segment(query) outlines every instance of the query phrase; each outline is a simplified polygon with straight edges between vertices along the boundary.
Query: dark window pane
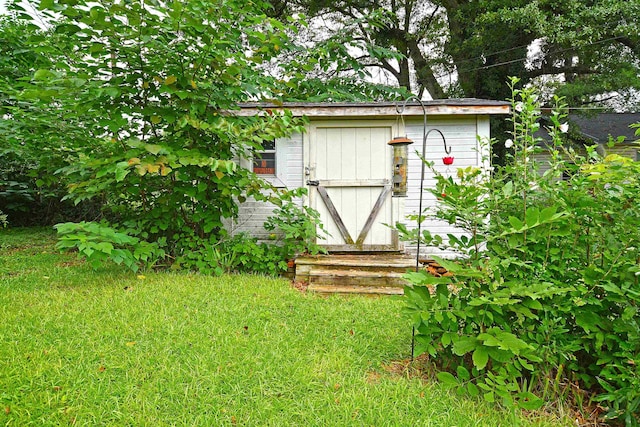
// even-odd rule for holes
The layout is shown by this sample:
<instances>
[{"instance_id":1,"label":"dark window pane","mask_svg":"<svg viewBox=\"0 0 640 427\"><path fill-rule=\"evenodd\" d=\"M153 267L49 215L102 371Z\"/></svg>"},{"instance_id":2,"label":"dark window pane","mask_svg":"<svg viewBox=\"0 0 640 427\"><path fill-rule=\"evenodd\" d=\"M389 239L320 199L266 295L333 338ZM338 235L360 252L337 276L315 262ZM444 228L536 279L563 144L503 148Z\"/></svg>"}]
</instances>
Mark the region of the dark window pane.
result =
<instances>
[{"instance_id":1,"label":"dark window pane","mask_svg":"<svg viewBox=\"0 0 640 427\"><path fill-rule=\"evenodd\" d=\"M253 169L254 173L261 175L275 175L276 171L275 169L276 163L275 152L268 153L262 153L257 157L253 160Z\"/></svg>"}]
</instances>

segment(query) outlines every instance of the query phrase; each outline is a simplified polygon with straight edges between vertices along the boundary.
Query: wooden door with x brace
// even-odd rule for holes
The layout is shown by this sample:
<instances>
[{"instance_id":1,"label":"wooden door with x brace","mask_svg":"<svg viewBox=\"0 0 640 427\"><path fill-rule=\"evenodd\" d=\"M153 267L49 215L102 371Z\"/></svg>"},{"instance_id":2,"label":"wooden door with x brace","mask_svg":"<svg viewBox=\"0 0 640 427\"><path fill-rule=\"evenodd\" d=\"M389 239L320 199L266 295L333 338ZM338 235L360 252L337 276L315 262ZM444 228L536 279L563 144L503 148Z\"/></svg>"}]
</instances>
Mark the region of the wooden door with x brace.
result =
<instances>
[{"instance_id":1,"label":"wooden door with x brace","mask_svg":"<svg viewBox=\"0 0 640 427\"><path fill-rule=\"evenodd\" d=\"M386 123L351 121L349 122L337 122L317 123L310 126L307 162L307 180L310 206L319 211L323 225L329 233L326 239L318 242L331 251L386 251L398 249L397 233L387 226L394 224L391 186L392 178L392 148L386 143L392 138L393 122Z\"/></svg>"}]
</instances>

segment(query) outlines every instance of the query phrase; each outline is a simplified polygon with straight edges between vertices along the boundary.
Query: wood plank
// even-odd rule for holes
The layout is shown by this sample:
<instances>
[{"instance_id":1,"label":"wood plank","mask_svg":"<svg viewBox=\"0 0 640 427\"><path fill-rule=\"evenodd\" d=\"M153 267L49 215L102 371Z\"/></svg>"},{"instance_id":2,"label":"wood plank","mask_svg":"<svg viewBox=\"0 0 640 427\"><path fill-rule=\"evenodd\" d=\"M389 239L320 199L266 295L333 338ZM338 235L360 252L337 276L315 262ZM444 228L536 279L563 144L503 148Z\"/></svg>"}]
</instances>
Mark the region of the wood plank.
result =
<instances>
[{"instance_id":1,"label":"wood plank","mask_svg":"<svg viewBox=\"0 0 640 427\"><path fill-rule=\"evenodd\" d=\"M406 272L395 271L387 269L367 270L358 268L358 266L343 266L346 267L352 267L348 269L342 269L326 268L326 266L317 266L310 271L309 275L315 278L324 277L334 278L341 277L351 278L372 279L388 278L391 279L403 279Z\"/></svg>"},{"instance_id":2,"label":"wood plank","mask_svg":"<svg viewBox=\"0 0 640 427\"><path fill-rule=\"evenodd\" d=\"M370 286L344 286L322 285L309 285L308 290L313 292L331 294L341 293L342 294L367 294L378 295L376 294L385 295L404 295L404 288L400 287Z\"/></svg>"},{"instance_id":3,"label":"wood plank","mask_svg":"<svg viewBox=\"0 0 640 427\"><path fill-rule=\"evenodd\" d=\"M357 158L354 163L356 178L363 180L370 180L373 178L379 178L374 174L372 174L372 156L377 155L371 151L371 136L374 131L370 128L358 128L356 134L355 145L357 154ZM375 128L377 130L382 128Z\"/></svg>"},{"instance_id":4,"label":"wood plank","mask_svg":"<svg viewBox=\"0 0 640 427\"><path fill-rule=\"evenodd\" d=\"M334 244L322 244L323 248L330 252L392 252L397 253L398 249L397 245L393 244L369 244L357 245L354 243L350 244L346 244L342 245Z\"/></svg>"},{"instance_id":5,"label":"wood plank","mask_svg":"<svg viewBox=\"0 0 640 427\"><path fill-rule=\"evenodd\" d=\"M333 105L329 103L323 105L286 105L282 107L243 106L242 110L227 111L228 114L239 116L263 116L269 114L266 110L288 110L295 116L303 116L332 119L348 117L369 118L397 118L398 115L395 104L389 105ZM428 115L473 115L510 114L510 107L508 103L495 102L487 103L470 103L463 105L455 105L454 101L447 104L431 105L427 102L425 106ZM423 117L423 108L415 105L407 105L403 113L404 117L416 116Z\"/></svg>"},{"instance_id":6,"label":"wood plank","mask_svg":"<svg viewBox=\"0 0 640 427\"><path fill-rule=\"evenodd\" d=\"M404 254L392 253L394 254L372 254L374 255L352 254L342 255L336 254L326 255L304 256L295 259L296 267L301 271L306 273L315 266L320 266L324 268L333 267L340 269L350 268L365 269L373 268L382 269L389 269L400 272L405 272L414 269L415 265L415 258ZM421 262L428 262L432 260L421 260Z\"/></svg>"},{"instance_id":7,"label":"wood plank","mask_svg":"<svg viewBox=\"0 0 640 427\"><path fill-rule=\"evenodd\" d=\"M392 186L388 185L383 188L383 189L374 205L372 210L356 241L356 245L362 245L364 242L380 210L384 204L387 196Z\"/></svg>"},{"instance_id":8,"label":"wood plank","mask_svg":"<svg viewBox=\"0 0 640 427\"><path fill-rule=\"evenodd\" d=\"M323 201L328 211L334 222L338 228L345 242L350 245L354 244L353 240L349 232L343 222L339 214L329 196L325 188L321 186L316 186L317 190Z\"/></svg>"},{"instance_id":9,"label":"wood plank","mask_svg":"<svg viewBox=\"0 0 640 427\"><path fill-rule=\"evenodd\" d=\"M320 185L326 188L339 187L383 187L389 183L389 179L358 179L356 180L320 180L318 181Z\"/></svg>"}]
</instances>

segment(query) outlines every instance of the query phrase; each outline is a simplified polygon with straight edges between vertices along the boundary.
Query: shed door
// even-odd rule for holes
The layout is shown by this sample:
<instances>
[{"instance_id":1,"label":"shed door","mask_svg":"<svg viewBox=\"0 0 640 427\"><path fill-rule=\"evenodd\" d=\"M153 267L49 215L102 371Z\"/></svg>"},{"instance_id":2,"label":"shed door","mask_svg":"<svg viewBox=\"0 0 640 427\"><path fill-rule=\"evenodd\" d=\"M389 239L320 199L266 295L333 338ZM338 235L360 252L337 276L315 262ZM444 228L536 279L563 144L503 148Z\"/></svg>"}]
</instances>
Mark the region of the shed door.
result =
<instances>
[{"instance_id":1,"label":"shed door","mask_svg":"<svg viewBox=\"0 0 640 427\"><path fill-rule=\"evenodd\" d=\"M313 208L319 211L323 225L330 234L326 239L319 242L329 250L336 251L373 251L398 250L397 234L385 224L394 224L391 193L392 150L387 143L392 138L392 126L373 126L370 122L361 126L339 124L331 125L316 124L310 129L308 179L310 203Z\"/></svg>"}]
</instances>

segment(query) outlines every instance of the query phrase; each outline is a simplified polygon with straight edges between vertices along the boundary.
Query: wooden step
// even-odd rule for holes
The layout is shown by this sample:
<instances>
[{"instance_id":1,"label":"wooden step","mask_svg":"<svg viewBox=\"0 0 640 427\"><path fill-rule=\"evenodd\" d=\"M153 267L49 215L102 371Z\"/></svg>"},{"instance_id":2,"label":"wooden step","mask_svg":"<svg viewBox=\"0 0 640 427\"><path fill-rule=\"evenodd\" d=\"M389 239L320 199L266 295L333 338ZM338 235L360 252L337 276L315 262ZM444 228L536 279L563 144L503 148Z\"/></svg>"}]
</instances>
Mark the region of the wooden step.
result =
<instances>
[{"instance_id":1,"label":"wooden step","mask_svg":"<svg viewBox=\"0 0 640 427\"><path fill-rule=\"evenodd\" d=\"M335 254L300 257L295 260L295 281L309 284L307 290L323 293L349 293L395 295L403 295L403 289L407 282L403 277L404 273L415 270L415 258L402 254L377 253L367 254L357 253L359 254Z\"/></svg>"},{"instance_id":2,"label":"wooden step","mask_svg":"<svg viewBox=\"0 0 640 427\"><path fill-rule=\"evenodd\" d=\"M403 288L395 287L371 286L350 286L324 285L310 284L307 289L310 291L323 294L357 294L380 295L403 295Z\"/></svg>"},{"instance_id":3,"label":"wooden step","mask_svg":"<svg viewBox=\"0 0 640 427\"><path fill-rule=\"evenodd\" d=\"M316 285L353 286L364 286L397 287L401 288L408 282L402 277L404 273L392 271L376 271L352 269L336 270L338 269L326 269L323 267L314 267L309 273L309 285Z\"/></svg>"},{"instance_id":4,"label":"wooden step","mask_svg":"<svg viewBox=\"0 0 640 427\"><path fill-rule=\"evenodd\" d=\"M415 259L409 257L404 255L383 255L378 254L374 255L323 255L299 257L295 260L296 266L316 265L333 266L349 266L351 265L361 267L380 267L405 268L411 268L415 267Z\"/></svg>"},{"instance_id":5,"label":"wooden step","mask_svg":"<svg viewBox=\"0 0 640 427\"><path fill-rule=\"evenodd\" d=\"M311 270L320 267L326 270L347 270L370 271L389 271L393 272L404 273L415 268L415 261L403 255L323 255L312 257L303 257L296 259L296 280L306 280Z\"/></svg>"}]
</instances>

